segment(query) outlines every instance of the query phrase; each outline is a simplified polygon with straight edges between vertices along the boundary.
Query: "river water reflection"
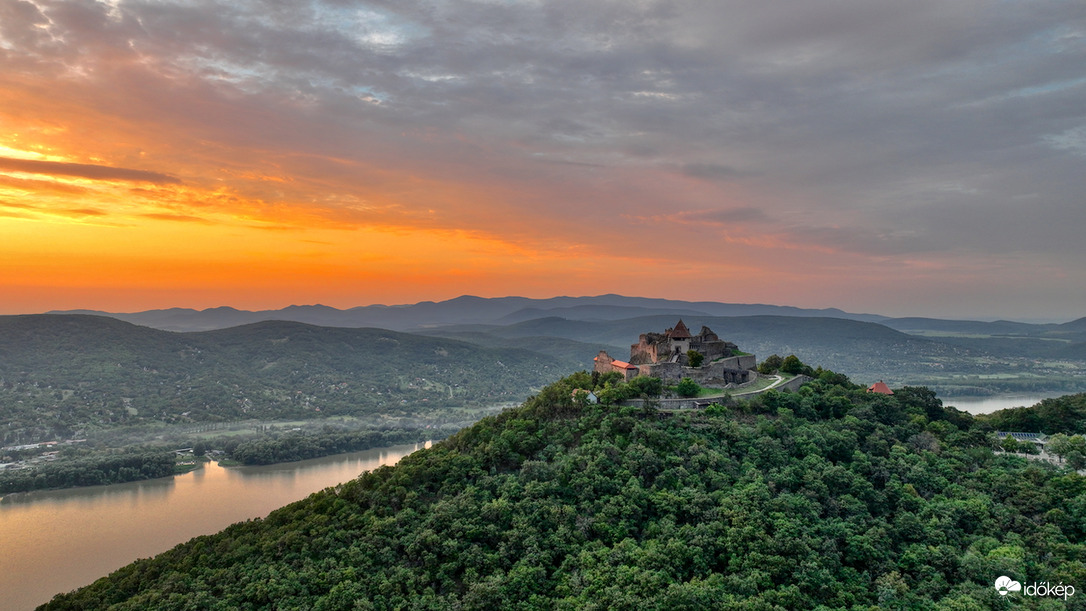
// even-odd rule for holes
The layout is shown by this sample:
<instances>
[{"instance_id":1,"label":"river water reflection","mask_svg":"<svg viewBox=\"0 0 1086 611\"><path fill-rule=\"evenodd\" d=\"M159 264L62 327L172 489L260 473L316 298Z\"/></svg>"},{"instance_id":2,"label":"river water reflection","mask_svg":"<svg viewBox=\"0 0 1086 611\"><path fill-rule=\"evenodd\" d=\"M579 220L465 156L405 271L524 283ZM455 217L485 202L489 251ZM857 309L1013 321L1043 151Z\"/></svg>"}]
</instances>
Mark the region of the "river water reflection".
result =
<instances>
[{"instance_id":1,"label":"river water reflection","mask_svg":"<svg viewBox=\"0 0 1086 611\"><path fill-rule=\"evenodd\" d=\"M0 499L0 610L30 609L49 600L54 594L87 584L136 559L155 555L196 536L214 533L235 522L265 516L273 510L322 489L355 478L362 472L394 463L426 444L407 444L299 462L257 467L221 467L212 462L193 472L171 478L106 486L10 495Z\"/></svg>"},{"instance_id":2,"label":"river water reflection","mask_svg":"<svg viewBox=\"0 0 1086 611\"><path fill-rule=\"evenodd\" d=\"M1046 398L1057 397L1067 393L1051 393L1049 394L1014 395L1005 395L989 397L940 397L945 406L952 406L971 414L985 414L1004 409L1019 407L1031 407Z\"/></svg>"}]
</instances>

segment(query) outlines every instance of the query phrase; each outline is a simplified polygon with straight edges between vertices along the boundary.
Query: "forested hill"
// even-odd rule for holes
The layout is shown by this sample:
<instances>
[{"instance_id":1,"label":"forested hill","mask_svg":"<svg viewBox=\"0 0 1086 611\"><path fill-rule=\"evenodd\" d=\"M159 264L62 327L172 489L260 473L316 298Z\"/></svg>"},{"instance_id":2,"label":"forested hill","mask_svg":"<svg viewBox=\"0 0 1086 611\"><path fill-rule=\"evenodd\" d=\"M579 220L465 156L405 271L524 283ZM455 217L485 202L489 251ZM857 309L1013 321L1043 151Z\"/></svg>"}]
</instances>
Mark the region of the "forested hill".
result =
<instances>
[{"instance_id":1,"label":"forested hill","mask_svg":"<svg viewBox=\"0 0 1086 611\"><path fill-rule=\"evenodd\" d=\"M797 393L769 393L751 403L671 414L626 407L576 406L571 390L592 383L586 373L553 384L519 408L486 419L426 451L274 512L266 519L237 524L216 535L199 537L155 558L136 562L85 588L53 599L46 609L619 609L869 609L1083 608L1086 598L1086 479L1072 473L989 450L991 433L965 414L946 408L926 389L904 388L892 396L870 394L829 373ZM1031 598L1018 591L1002 598L992 585L1002 575L1021 583L1074 584L1077 593L1069 600Z\"/></svg>"},{"instance_id":2,"label":"forested hill","mask_svg":"<svg viewBox=\"0 0 1086 611\"><path fill-rule=\"evenodd\" d=\"M270 321L216 331L189 333L159 331L104 317L80 315L0 316L0 446L75 435L83 431L153 422L196 423L243 419L285 419L322 417L336 414L412 416L442 408L519 401L548 381L584 366L579 362L515 348L487 348L456 340L425 337L378 329L325 328L299 323Z\"/></svg>"}]
</instances>

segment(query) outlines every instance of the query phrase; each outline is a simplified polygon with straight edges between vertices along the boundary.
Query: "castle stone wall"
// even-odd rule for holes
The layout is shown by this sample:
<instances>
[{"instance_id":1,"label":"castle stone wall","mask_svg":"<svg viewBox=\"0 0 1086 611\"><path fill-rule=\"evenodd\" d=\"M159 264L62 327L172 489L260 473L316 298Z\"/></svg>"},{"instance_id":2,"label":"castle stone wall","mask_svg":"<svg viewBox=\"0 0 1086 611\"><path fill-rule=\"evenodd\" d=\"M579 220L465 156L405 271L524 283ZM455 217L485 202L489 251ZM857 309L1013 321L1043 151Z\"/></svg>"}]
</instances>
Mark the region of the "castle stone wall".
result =
<instances>
[{"instance_id":1,"label":"castle stone wall","mask_svg":"<svg viewBox=\"0 0 1086 611\"><path fill-rule=\"evenodd\" d=\"M629 364L613 359L603 351L597 356L594 370L601 373L622 369L627 381L634 375L657 377L667 384L675 384L686 376L705 386L723 386L744 384L757 379L757 361L753 355L733 356L737 348L736 344L722 340L705 325L698 334L692 335L680 319L677 324L663 333L651 332L640 334L638 343L631 345ZM694 368L688 367L687 350L695 350L705 357L702 367Z\"/></svg>"},{"instance_id":2,"label":"castle stone wall","mask_svg":"<svg viewBox=\"0 0 1086 611\"><path fill-rule=\"evenodd\" d=\"M639 374L659 378L666 383L674 383L679 381L685 375L683 366L678 363L663 362L639 365Z\"/></svg>"},{"instance_id":3,"label":"castle stone wall","mask_svg":"<svg viewBox=\"0 0 1086 611\"><path fill-rule=\"evenodd\" d=\"M614 359L608 355L606 351L601 350L594 360L594 371L601 374L607 373L613 370L612 363Z\"/></svg>"},{"instance_id":4,"label":"castle stone wall","mask_svg":"<svg viewBox=\"0 0 1086 611\"><path fill-rule=\"evenodd\" d=\"M684 367L678 363L667 363L645 364L638 366L639 374L659 378L664 382L670 384L676 383L686 376L703 385L711 385L744 384L757 378L757 373L748 369L739 368L740 362L736 360L743 357L735 357L697 368Z\"/></svg>"}]
</instances>

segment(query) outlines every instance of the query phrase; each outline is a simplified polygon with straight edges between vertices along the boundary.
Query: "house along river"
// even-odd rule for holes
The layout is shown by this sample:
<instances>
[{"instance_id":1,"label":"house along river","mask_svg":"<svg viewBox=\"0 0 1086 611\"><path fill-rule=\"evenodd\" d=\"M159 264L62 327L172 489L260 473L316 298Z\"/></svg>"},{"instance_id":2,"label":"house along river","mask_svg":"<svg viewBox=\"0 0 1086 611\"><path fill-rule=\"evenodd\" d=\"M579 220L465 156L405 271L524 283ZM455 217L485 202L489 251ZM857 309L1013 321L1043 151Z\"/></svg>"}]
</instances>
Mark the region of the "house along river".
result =
<instances>
[{"instance_id":1,"label":"house along river","mask_svg":"<svg viewBox=\"0 0 1086 611\"><path fill-rule=\"evenodd\" d=\"M136 559L153 556L196 536L214 533L235 522L266 516L272 510L303 498L312 493L357 477L361 472L396 463L405 456L427 444L406 444L298 462L258 467L221 467L212 462L193 472L171 478L96 487L8 495L0 500L0 610L28 610L51 599L53 595L85 585Z\"/></svg>"}]
</instances>

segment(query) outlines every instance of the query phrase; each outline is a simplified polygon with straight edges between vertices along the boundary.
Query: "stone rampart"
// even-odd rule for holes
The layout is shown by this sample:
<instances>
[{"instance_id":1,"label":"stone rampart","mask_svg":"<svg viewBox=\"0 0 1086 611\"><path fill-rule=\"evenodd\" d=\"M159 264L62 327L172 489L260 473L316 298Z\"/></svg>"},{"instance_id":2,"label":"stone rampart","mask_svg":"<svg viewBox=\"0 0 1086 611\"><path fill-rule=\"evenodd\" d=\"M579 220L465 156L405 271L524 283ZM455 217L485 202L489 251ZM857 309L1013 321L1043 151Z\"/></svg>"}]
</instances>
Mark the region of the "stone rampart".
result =
<instances>
[{"instance_id":1,"label":"stone rampart","mask_svg":"<svg viewBox=\"0 0 1086 611\"><path fill-rule=\"evenodd\" d=\"M703 408L715 401L720 399L723 395L715 397L687 398L666 398L653 400L649 399L648 403L655 405L660 409L680 409ZM772 389L778 391L788 391L795 392L804 384L812 380L810 376L800 375ZM743 394L743 385L748 387L749 383L728 389L727 393L737 399L747 399L771 389L764 389ZM645 406L646 400L641 399L631 399L623 402L623 404L635 406Z\"/></svg>"},{"instance_id":2,"label":"stone rampart","mask_svg":"<svg viewBox=\"0 0 1086 611\"><path fill-rule=\"evenodd\" d=\"M794 378L775 388L775 390L780 390L797 391L804 384L814 379L805 375L799 375Z\"/></svg>"}]
</instances>

